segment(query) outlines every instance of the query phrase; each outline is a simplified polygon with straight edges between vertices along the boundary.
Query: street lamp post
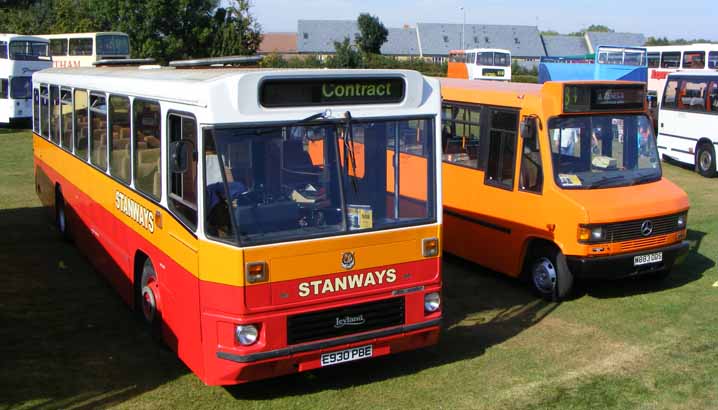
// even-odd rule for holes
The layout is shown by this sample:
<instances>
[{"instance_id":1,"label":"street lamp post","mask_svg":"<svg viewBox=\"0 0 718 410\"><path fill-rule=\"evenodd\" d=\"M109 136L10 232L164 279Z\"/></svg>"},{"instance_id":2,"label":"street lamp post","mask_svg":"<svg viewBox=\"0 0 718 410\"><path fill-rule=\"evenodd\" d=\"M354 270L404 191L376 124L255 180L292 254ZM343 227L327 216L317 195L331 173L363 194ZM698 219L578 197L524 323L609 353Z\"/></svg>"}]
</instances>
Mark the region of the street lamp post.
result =
<instances>
[{"instance_id":1,"label":"street lamp post","mask_svg":"<svg viewBox=\"0 0 718 410\"><path fill-rule=\"evenodd\" d=\"M461 49L464 50L465 48L465 30L466 14L464 6L459 9L462 11L463 15L462 26L461 45Z\"/></svg>"}]
</instances>

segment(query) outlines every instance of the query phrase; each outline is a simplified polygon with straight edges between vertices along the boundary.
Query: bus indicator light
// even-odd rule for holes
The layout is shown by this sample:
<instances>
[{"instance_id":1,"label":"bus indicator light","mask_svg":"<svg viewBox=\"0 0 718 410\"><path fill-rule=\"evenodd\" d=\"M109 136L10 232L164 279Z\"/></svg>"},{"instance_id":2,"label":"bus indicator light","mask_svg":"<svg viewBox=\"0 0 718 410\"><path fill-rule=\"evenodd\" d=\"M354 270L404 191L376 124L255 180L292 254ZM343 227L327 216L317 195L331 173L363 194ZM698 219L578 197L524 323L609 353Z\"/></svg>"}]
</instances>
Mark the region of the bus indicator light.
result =
<instances>
[{"instance_id":1,"label":"bus indicator light","mask_svg":"<svg viewBox=\"0 0 718 410\"><path fill-rule=\"evenodd\" d=\"M438 255L439 243L438 238L427 238L422 240L422 255L425 257L433 257Z\"/></svg>"},{"instance_id":2,"label":"bus indicator light","mask_svg":"<svg viewBox=\"0 0 718 410\"><path fill-rule=\"evenodd\" d=\"M246 264L246 276L247 282L252 283L266 282L268 278L267 271L265 262L251 262Z\"/></svg>"}]
</instances>

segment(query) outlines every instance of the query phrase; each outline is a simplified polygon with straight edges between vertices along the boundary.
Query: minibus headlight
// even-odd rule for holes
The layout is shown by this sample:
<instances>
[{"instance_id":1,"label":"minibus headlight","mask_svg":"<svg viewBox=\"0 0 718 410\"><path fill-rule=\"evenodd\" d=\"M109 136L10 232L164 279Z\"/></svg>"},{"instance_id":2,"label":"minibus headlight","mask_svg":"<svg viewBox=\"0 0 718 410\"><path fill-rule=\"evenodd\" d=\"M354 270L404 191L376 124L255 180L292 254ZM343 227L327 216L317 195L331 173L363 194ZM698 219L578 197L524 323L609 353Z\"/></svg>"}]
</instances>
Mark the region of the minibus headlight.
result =
<instances>
[{"instance_id":1,"label":"minibus headlight","mask_svg":"<svg viewBox=\"0 0 718 410\"><path fill-rule=\"evenodd\" d=\"M682 214L678 216L677 221L677 227L680 229L684 229L686 226L686 214Z\"/></svg>"},{"instance_id":2,"label":"minibus headlight","mask_svg":"<svg viewBox=\"0 0 718 410\"><path fill-rule=\"evenodd\" d=\"M254 344L258 339L258 335L259 333L257 327L254 325L237 325L235 329L235 333L236 339L241 345L248 346Z\"/></svg>"},{"instance_id":3,"label":"minibus headlight","mask_svg":"<svg viewBox=\"0 0 718 410\"><path fill-rule=\"evenodd\" d=\"M586 243L588 242L593 243L598 242L602 242L606 240L606 229L601 226L590 226L580 225L578 231L578 241Z\"/></svg>"},{"instance_id":4,"label":"minibus headlight","mask_svg":"<svg viewBox=\"0 0 718 410\"><path fill-rule=\"evenodd\" d=\"M433 292L425 295L424 300L424 307L426 312L431 313L436 312L440 308L441 302L440 294L437 292Z\"/></svg>"}]
</instances>

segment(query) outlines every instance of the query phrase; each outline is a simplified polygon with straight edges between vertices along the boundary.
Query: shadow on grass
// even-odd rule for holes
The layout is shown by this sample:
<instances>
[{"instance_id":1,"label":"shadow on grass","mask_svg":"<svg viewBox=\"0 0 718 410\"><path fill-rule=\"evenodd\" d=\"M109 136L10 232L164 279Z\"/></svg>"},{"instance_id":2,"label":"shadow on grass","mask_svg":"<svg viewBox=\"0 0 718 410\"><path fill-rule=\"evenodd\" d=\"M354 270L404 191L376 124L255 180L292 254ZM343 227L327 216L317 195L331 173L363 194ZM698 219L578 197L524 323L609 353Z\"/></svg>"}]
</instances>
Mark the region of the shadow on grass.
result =
<instances>
[{"instance_id":1,"label":"shadow on grass","mask_svg":"<svg viewBox=\"0 0 718 410\"><path fill-rule=\"evenodd\" d=\"M24 119L20 120L12 119L10 124L4 123L6 124L0 124L0 135L5 134L21 132L30 131L32 130L32 121L29 119Z\"/></svg>"},{"instance_id":2,"label":"shadow on grass","mask_svg":"<svg viewBox=\"0 0 718 410\"><path fill-rule=\"evenodd\" d=\"M0 298L0 407L44 409L88 409L109 406L129 399L185 374L189 371L171 351L157 345L102 275L93 270L76 245L65 242L61 239L44 207L0 210L0 223L3 233L0 237L0 264L2 268Z\"/></svg>"},{"instance_id":3,"label":"shadow on grass","mask_svg":"<svg viewBox=\"0 0 718 410\"><path fill-rule=\"evenodd\" d=\"M450 363L475 358L481 355L489 348L507 340L536 324L553 311L559 305L536 298L522 282L488 270L470 262L445 254L443 261L444 288L443 293L444 308L443 327L439 346L333 367L247 384L227 387L227 391L237 399L248 400L260 400L309 394L326 390L333 390L380 381L419 372Z\"/></svg>"},{"instance_id":4,"label":"shadow on grass","mask_svg":"<svg viewBox=\"0 0 718 410\"><path fill-rule=\"evenodd\" d=\"M587 294L599 298L616 298L667 290L684 286L702 278L704 272L716 265L714 261L700 253L701 242L706 233L688 229L686 240L690 243L689 251L682 264L674 266L669 276L662 279L648 275L608 281L587 281L579 284L577 295Z\"/></svg>"}]
</instances>

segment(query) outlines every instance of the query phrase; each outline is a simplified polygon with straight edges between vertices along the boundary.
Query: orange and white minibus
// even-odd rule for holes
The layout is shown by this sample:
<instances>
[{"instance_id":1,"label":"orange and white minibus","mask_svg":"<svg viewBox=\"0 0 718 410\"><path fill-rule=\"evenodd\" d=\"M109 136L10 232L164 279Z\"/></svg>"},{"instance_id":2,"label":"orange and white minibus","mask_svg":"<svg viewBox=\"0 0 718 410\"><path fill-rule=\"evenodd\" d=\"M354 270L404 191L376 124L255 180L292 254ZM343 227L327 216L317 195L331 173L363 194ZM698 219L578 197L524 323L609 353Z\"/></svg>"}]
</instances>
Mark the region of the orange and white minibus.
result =
<instances>
[{"instance_id":1,"label":"orange and white minibus","mask_svg":"<svg viewBox=\"0 0 718 410\"><path fill-rule=\"evenodd\" d=\"M686 217L689 205L687 196L680 188L663 177L654 138L645 106L645 84L628 82L547 82L542 85L442 79L442 138L443 152L444 250L508 275L527 278L542 297L555 300L566 298L575 278L614 278L642 274L664 276L687 250Z\"/></svg>"},{"instance_id":2,"label":"orange and white minibus","mask_svg":"<svg viewBox=\"0 0 718 410\"><path fill-rule=\"evenodd\" d=\"M511 69L512 60L510 50L502 49L478 48L477 49L457 50L451 50L449 53L449 60L447 70L447 77L475 80L490 80L511 81L512 76Z\"/></svg>"},{"instance_id":3,"label":"orange and white minibus","mask_svg":"<svg viewBox=\"0 0 718 410\"><path fill-rule=\"evenodd\" d=\"M54 212L58 229L72 239L147 323L206 384L216 385L235 384L423 347L437 343L441 316L440 285L441 184L439 162L440 91L438 81L411 71L369 70L326 70L270 71L227 68L200 69L115 67L111 68L48 69L33 76L33 87L40 103L35 107L34 158L37 194Z\"/></svg>"},{"instance_id":4,"label":"orange and white minibus","mask_svg":"<svg viewBox=\"0 0 718 410\"><path fill-rule=\"evenodd\" d=\"M94 62L103 60L126 59L130 58L130 47L128 34L120 32L94 32L90 33L47 34L39 36L49 40L50 50L54 67L60 68L79 67L92 67Z\"/></svg>"}]
</instances>

